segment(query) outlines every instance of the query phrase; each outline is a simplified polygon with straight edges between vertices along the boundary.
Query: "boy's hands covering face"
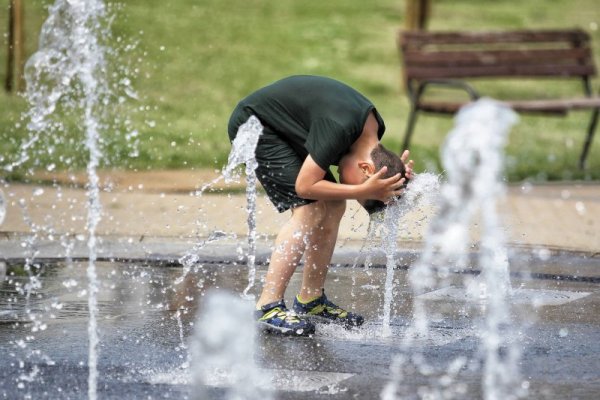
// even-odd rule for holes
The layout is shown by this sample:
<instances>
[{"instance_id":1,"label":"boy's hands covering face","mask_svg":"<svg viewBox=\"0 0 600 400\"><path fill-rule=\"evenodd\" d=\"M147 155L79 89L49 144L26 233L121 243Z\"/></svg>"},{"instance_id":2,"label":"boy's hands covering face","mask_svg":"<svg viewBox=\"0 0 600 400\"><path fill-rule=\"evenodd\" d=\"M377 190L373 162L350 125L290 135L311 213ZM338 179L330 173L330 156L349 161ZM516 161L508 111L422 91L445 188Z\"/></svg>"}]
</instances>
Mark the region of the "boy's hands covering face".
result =
<instances>
[{"instance_id":1,"label":"boy's hands covering face","mask_svg":"<svg viewBox=\"0 0 600 400\"><path fill-rule=\"evenodd\" d=\"M365 190L367 194L365 198L382 201L387 204L393 199L401 195L404 190L403 185L413 178L413 167L414 163L413 160L409 160L410 152L406 149L400 158L405 165L405 177L401 177L401 175L397 174L389 178L383 178L388 168L384 167L369 177L363 184Z\"/></svg>"},{"instance_id":2,"label":"boy's hands covering face","mask_svg":"<svg viewBox=\"0 0 600 400\"><path fill-rule=\"evenodd\" d=\"M383 178L388 168L384 166L374 174L369 177L362 185L365 199L369 199L378 200L386 203L390 201L394 198L401 195L403 191L402 187L406 179L401 177L401 174L397 174L389 178Z\"/></svg>"}]
</instances>

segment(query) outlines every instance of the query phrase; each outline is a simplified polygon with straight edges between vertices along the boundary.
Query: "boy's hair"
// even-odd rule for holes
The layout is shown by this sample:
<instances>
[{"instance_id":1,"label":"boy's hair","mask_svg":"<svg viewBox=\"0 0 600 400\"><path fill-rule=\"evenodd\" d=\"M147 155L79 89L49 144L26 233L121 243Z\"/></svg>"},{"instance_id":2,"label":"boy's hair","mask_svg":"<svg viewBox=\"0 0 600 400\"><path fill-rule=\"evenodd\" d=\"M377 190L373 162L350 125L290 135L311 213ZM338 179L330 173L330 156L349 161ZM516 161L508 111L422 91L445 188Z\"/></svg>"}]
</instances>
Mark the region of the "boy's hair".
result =
<instances>
[{"instance_id":1,"label":"boy's hair","mask_svg":"<svg viewBox=\"0 0 600 400\"><path fill-rule=\"evenodd\" d=\"M382 167L387 166L387 170L382 178L389 178L399 173L406 179L405 172L406 174L406 168L399 156L385 148L382 144L378 144L372 151L370 155L375 167L376 171L379 171ZM384 210L386 206L382 201L376 200L368 200L364 202L363 206L369 214L372 214ZM404 187L406 187L407 181L405 181Z\"/></svg>"}]
</instances>

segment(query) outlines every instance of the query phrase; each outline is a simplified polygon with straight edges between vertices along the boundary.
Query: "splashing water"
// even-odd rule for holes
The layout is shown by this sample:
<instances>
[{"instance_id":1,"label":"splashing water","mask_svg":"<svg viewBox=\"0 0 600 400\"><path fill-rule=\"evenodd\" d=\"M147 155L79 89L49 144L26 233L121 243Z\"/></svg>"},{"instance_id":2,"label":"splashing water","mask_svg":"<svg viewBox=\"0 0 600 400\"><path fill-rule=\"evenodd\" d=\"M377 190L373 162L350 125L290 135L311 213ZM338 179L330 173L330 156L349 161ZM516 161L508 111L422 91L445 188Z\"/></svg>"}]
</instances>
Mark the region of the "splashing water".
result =
<instances>
[{"instance_id":1,"label":"splashing water","mask_svg":"<svg viewBox=\"0 0 600 400\"><path fill-rule=\"evenodd\" d=\"M386 256L386 274L382 322L382 337L388 337L392 334L390 325L391 317L391 309L393 297L393 286L394 268L396 267L397 237L402 219L410 212L421 210L434 204L439 188L439 177L430 173L421 173L414 176L401 198L387 206L384 211L371 216L367 240L373 240L378 230L380 232L381 240L381 245ZM365 269L371 263L369 254L365 262Z\"/></svg>"},{"instance_id":2,"label":"splashing water","mask_svg":"<svg viewBox=\"0 0 600 400\"><path fill-rule=\"evenodd\" d=\"M364 252L366 252L364 263L364 270L367 271L373 264L372 260L372 256L375 250L376 241L378 233L381 229L383 222L383 218L379 215L371 215L370 218L367 230L367 234L364 239L358 254L354 260L353 264L353 268L357 267L359 260Z\"/></svg>"},{"instance_id":3,"label":"splashing water","mask_svg":"<svg viewBox=\"0 0 600 400\"><path fill-rule=\"evenodd\" d=\"M6 200L4 194L4 193L1 188L0 191L0 225L2 225L6 216L6 212L7 206Z\"/></svg>"},{"instance_id":4,"label":"splashing water","mask_svg":"<svg viewBox=\"0 0 600 400\"><path fill-rule=\"evenodd\" d=\"M189 251L178 260L183 266L183 271L181 276L174 281L174 284L177 285L181 284L189 273L194 265L196 265L200 259L199 251L207 245L211 243L222 239L228 237L227 234L221 231L213 231L207 239L199 242Z\"/></svg>"},{"instance_id":5,"label":"splashing water","mask_svg":"<svg viewBox=\"0 0 600 400\"><path fill-rule=\"evenodd\" d=\"M49 10L49 16L42 28L39 41L39 50L27 61L26 70L27 91L25 96L29 102L30 108L26 116L29 122L27 126L31 134L29 140L21 146L20 158L7 168L10 169L23 163L30 157L30 150L40 138L42 134L52 133L62 128L62 124L53 119L53 115L57 109L62 108L78 112L80 121L80 126L85 133L85 145L89 155L87 167L88 184L87 189L87 220L89 263L87 268L89 321L88 327L89 341L88 364L89 368L88 387L88 395L90 399L96 399L97 379L97 346L99 341L97 330L97 301L96 297L99 287L95 266L96 257L96 229L101 219L101 207L99 197L99 179L96 171L102 156L98 145L102 121L103 107L109 93L105 77L106 67L105 57L106 51L103 41L108 35L105 6L102 0L57 0Z\"/></svg>"},{"instance_id":6,"label":"splashing water","mask_svg":"<svg viewBox=\"0 0 600 400\"><path fill-rule=\"evenodd\" d=\"M440 177L436 174L424 172L426 173L415 174L411 180L405 191L400 199L401 208L405 210L402 215L415 210L423 210L436 204L439 197Z\"/></svg>"},{"instance_id":7,"label":"splashing water","mask_svg":"<svg viewBox=\"0 0 600 400\"><path fill-rule=\"evenodd\" d=\"M251 116L248 121L239 127L237 135L232 144L232 149L229 155L228 162L222 171L226 182L230 182L239 179L234 170L241 164L245 164L245 169L247 185L246 185L248 237L248 250L247 255L248 277L248 284L242 294L248 298L248 291L254 286L256 274L256 240L257 236L256 225L256 170L258 166L255 156L255 152L259 138L263 131L263 127L260 122L255 116Z\"/></svg>"},{"instance_id":8,"label":"splashing water","mask_svg":"<svg viewBox=\"0 0 600 400\"><path fill-rule=\"evenodd\" d=\"M485 364L483 378L484 398L490 400L518 398L518 352L511 342L509 308L505 297L511 293L506 249L499 225L496 207L496 200L503 195L505 190L501 178L503 166L503 151L510 127L517 121L516 113L493 100L483 99L462 109L455 119L455 128L449 133L442 152L442 159L448 180L442 187L439 211L431 223L422 255L409 273L409 280L414 292L413 320L405 339L405 349L409 349L415 338L425 338L429 335L427 314L424 301L419 295L439 285L445 285L451 266L464 267L467 261L470 223L479 211L482 217L481 248L478 260L486 288L487 303L485 325L481 334ZM437 388L428 388L427 392L434 398L442 398L442 394L436 392ZM412 361L423 366L425 362L419 354L413 354Z\"/></svg>"},{"instance_id":9,"label":"splashing water","mask_svg":"<svg viewBox=\"0 0 600 400\"><path fill-rule=\"evenodd\" d=\"M267 400L271 398L270 394L259 387L268 387L270 378L258 370L254 360L255 346L255 323L252 317L253 303L224 292L213 292L208 294L206 301L199 314L195 326L197 327L190 346L191 350L191 373L194 386L193 399L206 399L205 387L221 381L227 381L229 387L224 398L231 400L243 399L248 400Z\"/></svg>"},{"instance_id":10,"label":"splashing water","mask_svg":"<svg viewBox=\"0 0 600 400\"><path fill-rule=\"evenodd\" d=\"M255 116L251 116L246 122L239 127L236 137L232 144L232 149L228 157L228 164L224 166L220 175L211 181L203 185L199 190L195 192L195 196L202 196L204 192L215 184L224 179L225 183L239 182L240 175L236 167L245 163L246 187L248 238L247 263L248 271L248 284L243 293L243 297L253 297L248 295L248 291L254 286L256 274L256 241L257 237L256 224L256 169L258 166L255 156L255 152L258 140L263 131L263 127L260 122ZM183 263L185 267L196 258L197 260L196 250L203 247L205 243L203 241L179 260Z\"/></svg>"},{"instance_id":11,"label":"splashing water","mask_svg":"<svg viewBox=\"0 0 600 400\"><path fill-rule=\"evenodd\" d=\"M263 131L263 127L259 120L255 116L251 116L247 121L239 127L237 135L232 144L232 149L228 157L228 163L224 168L222 173L226 182L238 181L240 175L236 175L235 169L242 164L246 164L246 173L248 174L255 171L258 166L255 157L255 151L259 138Z\"/></svg>"},{"instance_id":12,"label":"splashing water","mask_svg":"<svg viewBox=\"0 0 600 400\"><path fill-rule=\"evenodd\" d=\"M395 201L387 206L385 210L384 220L383 224L384 230L382 238L384 250L386 255L386 269L385 290L383 314L382 337L388 337L391 335L390 321L391 317L391 306L393 295L393 283L394 269L396 265L396 261L395 257L397 249L397 235L401 211L399 201Z\"/></svg>"},{"instance_id":13,"label":"splashing water","mask_svg":"<svg viewBox=\"0 0 600 400\"><path fill-rule=\"evenodd\" d=\"M4 282L6 275L6 263L2 261L1 263L0 261L0 285Z\"/></svg>"}]
</instances>

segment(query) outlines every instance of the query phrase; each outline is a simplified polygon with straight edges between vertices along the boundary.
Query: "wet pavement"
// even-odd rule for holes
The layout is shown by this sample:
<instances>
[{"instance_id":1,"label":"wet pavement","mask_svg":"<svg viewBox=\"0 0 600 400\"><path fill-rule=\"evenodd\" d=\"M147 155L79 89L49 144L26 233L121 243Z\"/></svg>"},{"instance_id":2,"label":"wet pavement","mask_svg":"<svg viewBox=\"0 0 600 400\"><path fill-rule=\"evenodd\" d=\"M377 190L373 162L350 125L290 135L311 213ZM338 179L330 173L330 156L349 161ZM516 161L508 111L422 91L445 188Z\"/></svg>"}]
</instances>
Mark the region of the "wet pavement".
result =
<instances>
[{"instance_id":1,"label":"wet pavement","mask_svg":"<svg viewBox=\"0 0 600 400\"><path fill-rule=\"evenodd\" d=\"M114 183L107 182L101 196L105 214L99 227L98 268L101 284L99 296L99 326L98 399L198 399L187 354L194 342L195 320L210 289L240 294L247 285L245 196L238 193L211 193L200 198L191 194L212 176L167 173L138 175L124 174ZM372 267L364 269L365 249L361 250L368 222L355 204L349 203L327 284L327 297L364 315L367 322L360 329L349 331L321 324L313 338L291 338L259 335L253 368L266 378L275 399L379 399L382 391L395 384L399 399L433 398L482 399L482 336L486 303L465 295L481 271L474 261L477 250L477 227L474 223L472 266L452 270L446 282L421 295L429 311L431 328L429 337L415 341L407 348L404 341L412 316L413 293L405 277L419 255L429 216L436 210L422 210L409 216L399 236L395 270L390 335L384 337L382 317L386 256L379 250L372 255ZM510 247L512 325L506 336L520 348L520 388L532 399L597 399L600 392L600 252L600 186L594 184L518 185L510 186L500 209ZM7 279L0 286L0 398L87 399L88 358L87 267L88 250L85 229L85 192L71 177L76 187L11 184L4 188L9 210L0 232L0 276L6 269ZM274 235L287 216L277 214L263 196L258 197L258 249L259 279L264 275ZM230 380L216 373L202 398L226 398ZM194 248L199 256L199 263L182 279L184 271L178 259ZM287 294L288 305L299 286L300 268L295 274ZM22 266L28 259L42 268L25 271ZM418 365L406 360L417 354L426 362ZM404 356L399 372L390 366ZM212 240L207 239L216 231L221 232Z\"/></svg>"},{"instance_id":2,"label":"wet pavement","mask_svg":"<svg viewBox=\"0 0 600 400\"><path fill-rule=\"evenodd\" d=\"M291 338L269 335L258 335L255 361L260 373L268 377L276 399L377 399L389 382L395 382L403 398L412 399L428 390L462 399L482 399L482 358L480 345L485 302L467 297L464 290L479 272L476 267L454 270L445 285L422 295L431 313L431 332L428 338L415 341L408 349L402 344L412 313L413 294L406 280L407 268L418 254L411 252L399 253L395 277L390 337L383 337L382 320L385 274L382 255L373 257L374 266L364 269L364 255L348 250L337 253L328 277L327 294L330 299L364 315L367 323L359 329L345 330L329 325L319 325L313 338ZM97 266L101 283L98 301L100 331L98 398L131 399L196 398L188 360L188 351L193 338L197 313L211 289L240 294L248 282L245 262L231 256L236 250L227 243L206 245L201 262L187 273L172 260L174 254L155 247L153 261L100 262ZM528 390L527 399L595 399L600 391L600 361L597 356L600 342L600 258L564 253L541 257L534 252L514 250L511 259L513 296L511 300L514 332L511 341L517 343L522 355L519 365L522 386ZM0 398L87 399L87 293L86 262L48 262L38 271L41 288L32 290L28 298L22 291L31 280L16 258L7 262L7 278L0 290ZM391 371L390 366L397 356L420 353L431 369L424 371L410 363L403 364L402 378ZM226 398L228 380L216 376L206 393L207 398ZM290 283L287 300L289 305L300 284L300 269ZM463 363L457 374L450 377L446 370L451 362L457 360ZM259 280L264 274L267 251L259 255Z\"/></svg>"}]
</instances>

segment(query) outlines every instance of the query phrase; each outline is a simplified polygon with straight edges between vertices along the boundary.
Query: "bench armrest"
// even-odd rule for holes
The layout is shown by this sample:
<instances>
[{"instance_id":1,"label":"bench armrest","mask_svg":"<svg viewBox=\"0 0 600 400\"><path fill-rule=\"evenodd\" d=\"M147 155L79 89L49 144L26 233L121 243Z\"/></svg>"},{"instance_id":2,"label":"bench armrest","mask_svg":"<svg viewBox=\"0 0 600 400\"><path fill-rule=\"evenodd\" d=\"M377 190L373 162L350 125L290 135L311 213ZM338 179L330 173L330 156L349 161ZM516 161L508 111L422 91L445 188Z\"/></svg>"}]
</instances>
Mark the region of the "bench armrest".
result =
<instances>
[{"instance_id":1,"label":"bench armrest","mask_svg":"<svg viewBox=\"0 0 600 400\"><path fill-rule=\"evenodd\" d=\"M409 86L409 92L412 102L416 105L424 93L427 87L432 86L442 86L464 90L469 96L472 101L474 101L480 98L480 96L477 92L472 86L465 82L460 80L442 79L433 79L419 82L419 83L415 91L410 84Z\"/></svg>"}]
</instances>

